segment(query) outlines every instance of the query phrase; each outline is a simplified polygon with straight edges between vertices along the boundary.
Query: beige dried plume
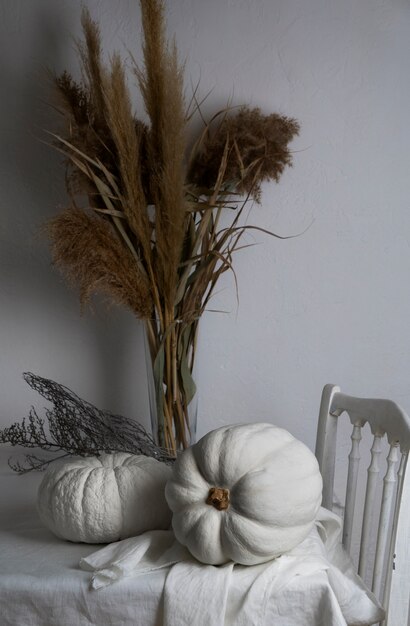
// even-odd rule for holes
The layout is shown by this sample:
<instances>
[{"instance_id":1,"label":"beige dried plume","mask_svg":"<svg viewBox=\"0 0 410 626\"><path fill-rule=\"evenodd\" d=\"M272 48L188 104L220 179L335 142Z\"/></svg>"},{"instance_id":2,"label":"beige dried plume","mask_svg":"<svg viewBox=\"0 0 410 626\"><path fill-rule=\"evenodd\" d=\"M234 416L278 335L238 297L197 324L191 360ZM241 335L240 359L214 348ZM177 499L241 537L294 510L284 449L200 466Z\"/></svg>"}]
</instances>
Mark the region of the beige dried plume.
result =
<instances>
[{"instance_id":1,"label":"beige dried plume","mask_svg":"<svg viewBox=\"0 0 410 626\"><path fill-rule=\"evenodd\" d=\"M80 208L68 208L49 222L48 231L52 244L52 253L55 264L63 269L68 279L80 289L80 299L83 306L89 301L91 295L97 292L108 294L117 304L128 307L139 317L149 317L152 312L152 301L148 282L138 269L130 252L123 246L111 227L107 222L89 215Z\"/></svg>"}]
</instances>

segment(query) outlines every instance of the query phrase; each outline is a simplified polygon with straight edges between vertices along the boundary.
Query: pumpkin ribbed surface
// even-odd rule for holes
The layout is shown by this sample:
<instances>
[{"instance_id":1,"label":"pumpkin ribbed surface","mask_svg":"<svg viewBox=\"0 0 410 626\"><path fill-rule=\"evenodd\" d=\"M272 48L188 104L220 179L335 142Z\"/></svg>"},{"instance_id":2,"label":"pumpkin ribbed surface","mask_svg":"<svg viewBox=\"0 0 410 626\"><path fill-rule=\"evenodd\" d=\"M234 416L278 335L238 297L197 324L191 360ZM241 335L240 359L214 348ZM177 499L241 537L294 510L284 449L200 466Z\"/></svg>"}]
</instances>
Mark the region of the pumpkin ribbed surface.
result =
<instances>
[{"instance_id":1,"label":"pumpkin ribbed surface","mask_svg":"<svg viewBox=\"0 0 410 626\"><path fill-rule=\"evenodd\" d=\"M149 457L124 453L113 453L96 457L76 458L62 464L51 465L46 472L38 491L37 508L43 523L57 536L75 542L98 543L107 543L138 534L148 530L170 528L171 514L164 495L165 484L171 473L171 468Z\"/></svg>"},{"instance_id":2,"label":"pumpkin ribbed surface","mask_svg":"<svg viewBox=\"0 0 410 626\"><path fill-rule=\"evenodd\" d=\"M271 424L257 424L227 426L208 433L198 443L181 453L174 466L172 476L166 487L166 498L173 513L172 524L176 537L200 561L211 564L220 564L230 560L246 565L264 562L292 549L306 537L311 529L321 502L322 481L315 456L307 447L288 432Z\"/></svg>"}]
</instances>

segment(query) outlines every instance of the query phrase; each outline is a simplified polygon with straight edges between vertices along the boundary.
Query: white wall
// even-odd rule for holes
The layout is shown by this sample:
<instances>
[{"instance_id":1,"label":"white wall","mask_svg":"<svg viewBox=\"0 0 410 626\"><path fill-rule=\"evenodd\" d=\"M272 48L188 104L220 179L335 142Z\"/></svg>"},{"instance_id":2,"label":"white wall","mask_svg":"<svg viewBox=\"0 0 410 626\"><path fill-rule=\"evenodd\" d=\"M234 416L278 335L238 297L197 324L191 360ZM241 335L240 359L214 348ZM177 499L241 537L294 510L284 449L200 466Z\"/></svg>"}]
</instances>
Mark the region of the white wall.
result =
<instances>
[{"instance_id":1,"label":"white wall","mask_svg":"<svg viewBox=\"0 0 410 626\"><path fill-rule=\"evenodd\" d=\"M289 429L313 448L320 391L326 382L337 382L348 392L392 397L410 412L410 301L408 280L410 265L410 222L408 172L410 89L407 64L410 57L410 5L404 0L168 0L169 34L175 33L186 67L188 89L200 79L202 95L213 89L204 106L210 114L231 100L298 117L303 130L294 144L294 167L284 175L279 185L265 186L262 206L255 206L248 221L285 235L308 231L299 237L284 242L256 235L248 240L260 244L237 255L236 268L240 289L240 304L237 308L233 279L225 280L212 307L228 310L228 314L209 313L203 318L201 339L199 435L225 422L271 420ZM79 35L80 1L72 0L3 0L0 6L1 75L0 254L0 426L25 415L31 402L41 408L42 400L25 386L20 373L28 370L60 381L97 405L147 421L148 406L141 326L126 312L96 305L94 313L81 317L76 296L51 267L47 243L37 231L66 199L59 156L39 141L53 116L45 103L49 97L44 68L77 70L71 35ZM89 0L85 3L100 21L107 52L125 45L139 53L140 27L136 0Z\"/></svg>"}]
</instances>

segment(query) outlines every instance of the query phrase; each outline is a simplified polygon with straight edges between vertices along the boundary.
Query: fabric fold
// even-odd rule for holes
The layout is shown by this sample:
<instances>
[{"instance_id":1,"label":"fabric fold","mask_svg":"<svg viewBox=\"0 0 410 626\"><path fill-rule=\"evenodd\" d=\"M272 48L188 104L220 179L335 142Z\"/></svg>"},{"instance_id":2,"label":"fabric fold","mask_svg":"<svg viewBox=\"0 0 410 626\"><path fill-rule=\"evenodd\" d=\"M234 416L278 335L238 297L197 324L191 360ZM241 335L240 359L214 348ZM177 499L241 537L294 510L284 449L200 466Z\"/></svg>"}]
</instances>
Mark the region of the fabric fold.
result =
<instances>
[{"instance_id":1,"label":"fabric fold","mask_svg":"<svg viewBox=\"0 0 410 626\"><path fill-rule=\"evenodd\" d=\"M81 560L80 568L92 572L91 587L96 590L126 578L139 575L168 567L162 598L157 599L163 606L163 626L209 626L267 626L274 623L278 626L316 626L321 623L330 626L367 626L383 620L383 609L355 572L352 562L340 544L341 522L339 517L321 507L314 527L306 539L290 552L266 563L254 566L243 566L230 563L220 566L204 565L193 558L187 549L177 541L172 531L153 531L111 544Z\"/></svg>"},{"instance_id":2,"label":"fabric fold","mask_svg":"<svg viewBox=\"0 0 410 626\"><path fill-rule=\"evenodd\" d=\"M163 626L223 626L227 623L225 618L228 594L231 587L232 574L234 565L232 562L221 566L204 565L194 560L175 564L171 569L167 577L164 589L164 617Z\"/></svg>"},{"instance_id":3,"label":"fabric fold","mask_svg":"<svg viewBox=\"0 0 410 626\"><path fill-rule=\"evenodd\" d=\"M81 569L94 572L89 585L94 589L99 589L123 578L138 575L158 569L168 567L176 563L193 559L188 550L177 541L172 531L164 531L159 530L147 532L139 536L130 538L110 544L98 551L79 561Z\"/></svg>"}]
</instances>

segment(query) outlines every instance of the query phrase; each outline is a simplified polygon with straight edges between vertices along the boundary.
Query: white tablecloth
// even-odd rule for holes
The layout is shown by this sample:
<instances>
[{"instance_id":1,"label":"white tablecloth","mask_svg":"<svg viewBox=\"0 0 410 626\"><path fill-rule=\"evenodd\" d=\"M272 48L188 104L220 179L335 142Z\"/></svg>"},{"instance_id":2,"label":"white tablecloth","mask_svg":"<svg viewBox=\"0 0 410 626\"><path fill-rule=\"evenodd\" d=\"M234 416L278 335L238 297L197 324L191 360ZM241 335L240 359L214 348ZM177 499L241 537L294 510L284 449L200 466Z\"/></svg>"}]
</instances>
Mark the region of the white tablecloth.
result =
<instances>
[{"instance_id":1,"label":"white tablecloth","mask_svg":"<svg viewBox=\"0 0 410 626\"><path fill-rule=\"evenodd\" d=\"M194 626L201 624L247 626L343 626L350 624L366 624L358 618L373 611L372 602L361 588L346 582L346 577L324 559L316 529L299 551L299 558L289 556L264 565L249 567L227 565L222 568L205 567L189 559L172 566L155 569L146 560L144 568L137 564L121 580L97 590L90 589L90 572L79 569L80 559L90 558L91 569L97 557L89 557L100 547L95 545L73 544L59 540L42 526L35 509L36 490L42 475L37 473L19 476L8 470L5 459L11 450L2 448L0 454L0 623L4 626ZM172 534L162 536L172 545Z\"/></svg>"}]
</instances>

